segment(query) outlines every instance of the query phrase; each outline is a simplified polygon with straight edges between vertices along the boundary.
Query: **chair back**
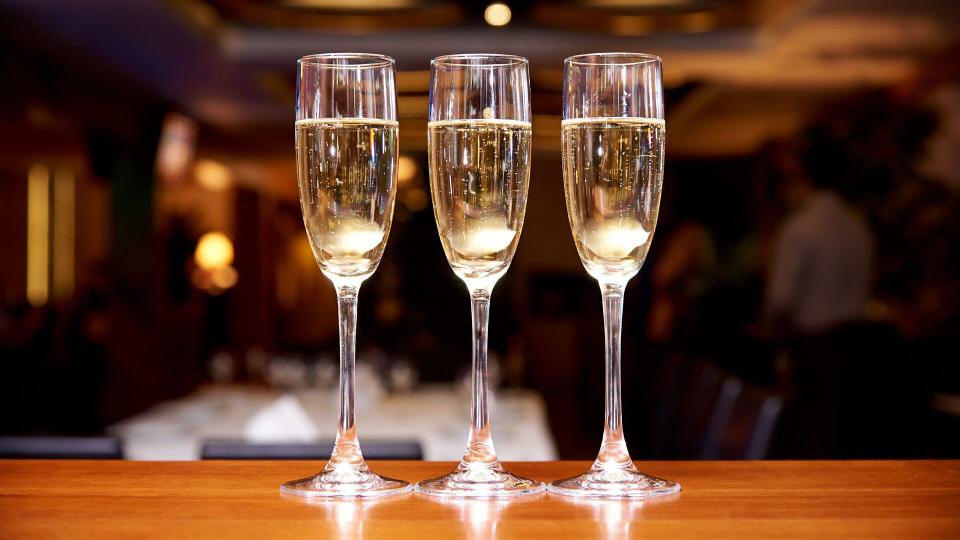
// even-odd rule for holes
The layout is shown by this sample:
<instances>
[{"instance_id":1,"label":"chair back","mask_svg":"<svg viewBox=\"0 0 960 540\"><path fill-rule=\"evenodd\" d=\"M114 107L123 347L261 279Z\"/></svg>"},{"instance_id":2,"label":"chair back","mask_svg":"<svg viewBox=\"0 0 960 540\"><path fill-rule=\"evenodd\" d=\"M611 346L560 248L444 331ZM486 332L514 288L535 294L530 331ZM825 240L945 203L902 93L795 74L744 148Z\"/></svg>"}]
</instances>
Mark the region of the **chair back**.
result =
<instances>
[{"instance_id":1,"label":"chair back","mask_svg":"<svg viewBox=\"0 0 960 540\"><path fill-rule=\"evenodd\" d=\"M122 443L119 439L111 437L76 437L54 436L1 436L0 441L0 459L123 459L123 450Z\"/></svg>"},{"instance_id":2,"label":"chair back","mask_svg":"<svg viewBox=\"0 0 960 540\"><path fill-rule=\"evenodd\" d=\"M205 460L325 460L329 458L335 445L332 441L313 443L253 443L241 441L208 441L203 444L201 458ZM415 441L366 441L362 442L362 452L365 459L376 460L421 460L423 457L421 445Z\"/></svg>"},{"instance_id":3,"label":"chair back","mask_svg":"<svg viewBox=\"0 0 960 540\"><path fill-rule=\"evenodd\" d=\"M783 407L783 398L777 394L765 389L746 386L738 377L730 376L723 383L716 405L701 455L701 459L763 459L767 457L774 434L778 425Z\"/></svg>"}]
</instances>

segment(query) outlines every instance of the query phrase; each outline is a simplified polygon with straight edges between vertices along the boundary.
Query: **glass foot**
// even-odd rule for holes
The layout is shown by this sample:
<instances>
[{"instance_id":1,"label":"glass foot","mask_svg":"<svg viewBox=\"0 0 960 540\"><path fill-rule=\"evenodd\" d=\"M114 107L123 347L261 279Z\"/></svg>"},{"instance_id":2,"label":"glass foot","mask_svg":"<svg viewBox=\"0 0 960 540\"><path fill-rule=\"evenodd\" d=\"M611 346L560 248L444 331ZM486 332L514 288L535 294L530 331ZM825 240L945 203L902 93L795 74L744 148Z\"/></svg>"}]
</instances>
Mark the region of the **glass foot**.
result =
<instances>
[{"instance_id":1,"label":"glass foot","mask_svg":"<svg viewBox=\"0 0 960 540\"><path fill-rule=\"evenodd\" d=\"M335 470L322 472L313 476L287 482L281 485L280 489L282 493L304 497L315 498L367 498L406 493L412 489L409 483L405 481L387 478L368 471L358 472L351 471L346 474Z\"/></svg>"},{"instance_id":2,"label":"glass foot","mask_svg":"<svg viewBox=\"0 0 960 540\"><path fill-rule=\"evenodd\" d=\"M604 469L595 467L585 473L571 478L554 481L547 488L549 492L567 496L582 497L611 498L650 498L678 493L682 489L679 483L666 480L646 475L637 471L632 467L627 469L621 468Z\"/></svg>"},{"instance_id":3,"label":"glass foot","mask_svg":"<svg viewBox=\"0 0 960 540\"><path fill-rule=\"evenodd\" d=\"M503 470L498 462L495 467L471 468L462 464L456 471L444 476L419 482L413 487L417 493L439 497L464 498L506 498L534 494L544 491L545 487L544 483L538 481L515 476Z\"/></svg>"}]
</instances>

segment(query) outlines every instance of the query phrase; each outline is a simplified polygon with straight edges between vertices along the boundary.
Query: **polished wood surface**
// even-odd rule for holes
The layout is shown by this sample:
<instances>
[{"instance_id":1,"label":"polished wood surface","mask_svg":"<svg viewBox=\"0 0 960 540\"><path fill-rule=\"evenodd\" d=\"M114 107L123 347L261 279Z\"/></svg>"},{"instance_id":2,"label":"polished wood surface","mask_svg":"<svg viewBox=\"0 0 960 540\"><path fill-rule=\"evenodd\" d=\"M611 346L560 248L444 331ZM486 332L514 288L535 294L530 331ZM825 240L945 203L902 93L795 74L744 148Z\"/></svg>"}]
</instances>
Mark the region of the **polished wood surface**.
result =
<instances>
[{"instance_id":1,"label":"polished wood surface","mask_svg":"<svg viewBox=\"0 0 960 540\"><path fill-rule=\"evenodd\" d=\"M684 492L670 499L628 502L577 501L549 494L499 502L439 501L415 494L362 502L312 503L278 493L280 482L310 474L323 464L314 462L244 462L0 461L0 538L207 538L421 538L535 538L553 540L570 538L960 538L960 461L786 462L639 462L644 471L680 481ZM382 474L413 481L447 472L453 464L433 462L374 462L371 466ZM547 481L579 472L588 464L583 462L513 463L508 468L517 473Z\"/></svg>"}]
</instances>

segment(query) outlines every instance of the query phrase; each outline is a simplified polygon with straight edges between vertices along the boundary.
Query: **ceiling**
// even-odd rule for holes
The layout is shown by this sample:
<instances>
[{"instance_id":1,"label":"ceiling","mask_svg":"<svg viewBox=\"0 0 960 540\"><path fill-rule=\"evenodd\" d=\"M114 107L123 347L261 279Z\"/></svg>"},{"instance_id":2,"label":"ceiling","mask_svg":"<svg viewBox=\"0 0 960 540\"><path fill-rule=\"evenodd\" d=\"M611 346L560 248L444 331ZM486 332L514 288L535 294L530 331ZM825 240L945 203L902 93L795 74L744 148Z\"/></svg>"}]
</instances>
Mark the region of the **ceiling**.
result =
<instances>
[{"instance_id":1,"label":"ceiling","mask_svg":"<svg viewBox=\"0 0 960 540\"><path fill-rule=\"evenodd\" d=\"M672 155L712 157L749 153L771 135L791 133L826 99L864 85L894 85L910 78L927 57L956 43L960 3L950 0L591 0L560 2L505 0L514 11L506 27L491 27L483 21L485 2L453 2L422 0L85 0L0 0L0 12L27 23L45 43L105 66L152 90L207 126L226 133L259 135L258 143L268 148L275 132L285 150L293 115L295 59L304 54L325 51L383 52L397 58L399 106L406 150L419 150L426 109L427 66L433 55L454 52L501 52L528 56L533 71L535 130L540 148L557 148L560 70L565 55L604 50L634 50L659 54L663 59Z\"/></svg>"}]
</instances>

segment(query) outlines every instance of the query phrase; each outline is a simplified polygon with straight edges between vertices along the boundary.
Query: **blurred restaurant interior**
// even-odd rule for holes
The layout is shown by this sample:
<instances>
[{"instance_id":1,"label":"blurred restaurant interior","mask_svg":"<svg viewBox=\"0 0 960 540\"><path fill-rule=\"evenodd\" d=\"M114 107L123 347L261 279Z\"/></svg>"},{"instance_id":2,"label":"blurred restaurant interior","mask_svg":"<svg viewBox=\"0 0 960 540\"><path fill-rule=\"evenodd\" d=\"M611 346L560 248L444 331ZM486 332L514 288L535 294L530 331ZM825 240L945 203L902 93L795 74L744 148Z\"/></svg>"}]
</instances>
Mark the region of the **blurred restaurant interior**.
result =
<instances>
[{"instance_id":1,"label":"blurred restaurant interior","mask_svg":"<svg viewBox=\"0 0 960 540\"><path fill-rule=\"evenodd\" d=\"M0 455L106 455L136 459L195 459L203 457L291 457L332 440L336 422L337 305L334 291L314 262L300 217L294 150L296 58L316 51L375 52L396 57L400 153L395 221L380 268L361 290L358 337L358 425L366 456L457 460L466 438L469 409L470 317L466 291L444 258L431 209L426 154L429 60L439 54L488 51L530 58L534 138L528 212L515 260L493 293L490 341L496 442L502 460L590 459L596 451L603 420L603 325L597 285L584 271L569 231L561 175L560 132L562 62L571 54L604 51L644 51L663 57L668 137L659 229L645 265L627 289L623 337L624 417L631 453L639 459L887 458L960 457L960 36L960 4L951 0L512 0L501 3L422 0L0 0L0 188L3 200L0 293Z\"/></svg>"}]
</instances>

